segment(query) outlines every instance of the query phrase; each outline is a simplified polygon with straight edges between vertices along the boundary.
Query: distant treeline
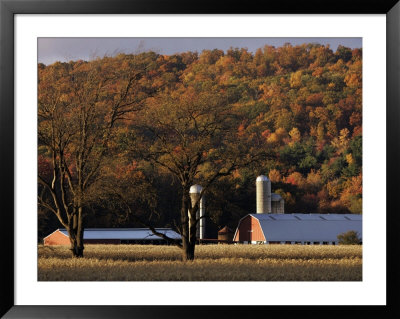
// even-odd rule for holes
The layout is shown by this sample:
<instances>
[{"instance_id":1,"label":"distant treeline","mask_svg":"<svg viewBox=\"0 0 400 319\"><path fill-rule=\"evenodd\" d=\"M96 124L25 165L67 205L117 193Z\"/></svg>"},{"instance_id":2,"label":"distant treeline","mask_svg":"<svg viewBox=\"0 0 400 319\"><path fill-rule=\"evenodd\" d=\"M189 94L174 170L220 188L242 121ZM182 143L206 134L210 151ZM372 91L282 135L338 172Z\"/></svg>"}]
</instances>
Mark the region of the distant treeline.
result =
<instances>
[{"instance_id":1,"label":"distant treeline","mask_svg":"<svg viewBox=\"0 0 400 319\"><path fill-rule=\"evenodd\" d=\"M168 142L167 129L178 132L189 114L193 114L193 130L181 131L189 135L196 128L200 135L189 141L197 141L204 150L197 158L210 158L228 152L235 152L246 140L251 154L261 150L268 154L260 160L249 161L247 165L238 166L227 176L221 176L205 191L208 237L216 237L216 231L226 225L235 228L240 218L255 211L255 179L260 174L268 175L272 183L272 191L284 197L286 213L362 213L362 50L339 46L335 52L326 45L308 44L296 46L286 45L277 48L268 46L258 49L254 54L243 48L233 48L225 52L217 49L183 53L166 56L151 51L133 55L124 54L87 61L58 62L47 66L39 64L39 139L38 160L39 174L49 186L54 176L60 176L60 196L70 197L69 204L85 207L85 227L131 227L140 226L134 215L144 218L155 226L172 227L181 222L182 185L170 169L174 158L182 159L192 146L176 143L172 137ZM39 238L62 225L49 207L54 208L51 195L42 184L38 184L39 200ZM199 161L196 183L202 184L219 162L216 157L213 162ZM215 125L213 133L225 139L219 143L204 134L212 132L210 125ZM203 112L208 112L207 119L195 120ZM159 144L150 144L152 137L159 137ZM220 123L222 113L227 114L224 126ZM58 147L62 155L54 155L51 151ZM230 130L230 135L221 135L224 129ZM80 107L87 104L84 114Z\"/></svg>"}]
</instances>

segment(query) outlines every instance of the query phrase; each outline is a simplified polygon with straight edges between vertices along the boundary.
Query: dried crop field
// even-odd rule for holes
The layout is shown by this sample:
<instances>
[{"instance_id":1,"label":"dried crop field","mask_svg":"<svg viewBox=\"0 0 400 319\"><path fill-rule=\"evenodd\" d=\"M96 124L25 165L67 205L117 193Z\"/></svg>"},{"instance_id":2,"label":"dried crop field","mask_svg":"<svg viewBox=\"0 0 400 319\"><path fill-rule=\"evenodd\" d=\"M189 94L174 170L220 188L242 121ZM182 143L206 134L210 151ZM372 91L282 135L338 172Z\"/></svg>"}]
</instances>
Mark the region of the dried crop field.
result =
<instances>
[{"instance_id":1,"label":"dried crop field","mask_svg":"<svg viewBox=\"0 0 400 319\"><path fill-rule=\"evenodd\" d=\"M321 246L283 245L197 245L196 250L196 259L192 262L182 262L179 248L172 246L138 245L86 245L84 253L85 257L81 259L72 259L68 247L38 245L38 281L45 281L362 281L362 246L355 245L347 246Z\"/></svg>"}]
</instances>

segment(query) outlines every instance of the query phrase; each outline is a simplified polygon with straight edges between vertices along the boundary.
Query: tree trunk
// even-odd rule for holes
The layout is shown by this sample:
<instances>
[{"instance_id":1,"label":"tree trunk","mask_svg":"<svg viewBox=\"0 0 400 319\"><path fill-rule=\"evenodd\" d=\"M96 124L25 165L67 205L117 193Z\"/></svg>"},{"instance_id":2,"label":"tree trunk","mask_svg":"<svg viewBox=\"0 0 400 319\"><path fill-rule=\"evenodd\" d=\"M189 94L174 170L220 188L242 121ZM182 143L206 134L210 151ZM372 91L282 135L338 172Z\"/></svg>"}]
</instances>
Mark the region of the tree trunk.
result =
<instances>
[{"instance_id":1,"label":"tree trunk","mask_svg":"<svg viewBox=\"0 0 400 319\"><path fill-rule=\"evenodd\" d=\"M71 246L72 256L75 258L82 258L83 256L83 249L85 249L81 246L79 244L77 240L73 240L72 242L71 240Z\"/></svg>"},{"instance_id":2,"label":"tree trunk","mask_svg":"<svg viewBox=\"0 0 400 319\"><path fill-rule=\"evenodd\" d=\"M182 260L185 261L193 261L194 259L195 247L196 241L191 240L191 238L192 236L188 237L184 237L182 240Z\"/></svg>"},{"instance_id":3,"label":"tree trunk","mask_svg":"<svg viewBox=\"0 0 400 319\"><path fill-rule=\"evenodd\" d=\"M194 219L189 219L188 211L190 206L189 205L190 198L189 195L189 190L185 185L183 186L181 214L182 232L182 261L190 261L194 260L194 255L196 239L196 228L194 225L194 234L193 231L193 225L191 225Z\"/></svg>"},{"instance_id":4,"label":"tree trunk","mask_svg":"<svg viewBox=\"0 0 400 319\"><path fill-rule=\"evenodd\" d=\"M80 258L83 257L83 245L81 245L79 238L76 232L72 227L70 230L68 230L69 235L71 244L70 249L72 253L72 257Z\"/></svg>"},{"instance_id":5,"label":"tree trunk","mask_svg":"<svg viewBox=\"0 0 400 319\"><path fill-rule=\"evenodd\" d=\"M68 232L70 237L71 247L70 249L73 257L79 258L83 257L84 244L83 243L83 230L84 232L83 223L83 218L82 207L78 208L78 214L74 214L72 220L72 221L69 226Z\"/></svg>"},{"instance_id":6,"label":"tree trunk","mask_svg":"<svg viewBox=\"0 0 400 319\"><path fill-rule=\"evenodd\" d=\"M183 245L183 249L182 252L183 252L182 256L182 260L185 261L193 261L194 259L195 246L195 242L189 242L185 245Z\"/></svg>"}]
</instances>

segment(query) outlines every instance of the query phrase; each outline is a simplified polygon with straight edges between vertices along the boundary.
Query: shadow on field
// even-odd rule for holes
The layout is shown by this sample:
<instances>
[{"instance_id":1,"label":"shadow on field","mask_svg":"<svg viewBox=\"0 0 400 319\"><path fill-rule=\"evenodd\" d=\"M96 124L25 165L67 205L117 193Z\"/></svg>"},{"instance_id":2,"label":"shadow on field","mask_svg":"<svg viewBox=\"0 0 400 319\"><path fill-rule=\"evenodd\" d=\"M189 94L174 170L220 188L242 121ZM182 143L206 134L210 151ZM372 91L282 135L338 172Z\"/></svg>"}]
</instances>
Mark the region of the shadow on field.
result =
<instances>
[{"instance_id":1,"label":"shadow on field","mask_svg":"<svg viewBox=\"0 0 400 319\"><path fill-rule=\"evenodd\" d=\"M156 246L157 249L136 249L140 246L128 245L119 246L111 245L85 245L84 258L87 259L107 260L124 261L174 261L181 260L181 252L179 248L169 247L164 251L158 248L163 246ZM72 255L68 246L42 246L44 245L38 247L38 258L45 258L71 259Z\"/></svg>"},{"instance_id":2,"label":"shadow on field","mask_svg":"<svg viewBox=\"0 0 400 319\"><path fill-rule=\"evenodd\" d=\"M281 245L273 247L240 245L236 246L228 245L200 245L196 247L196 260L209 260L232 259L261 260L265 259L286 260L322 260L329 259L334 260L358 258L362 258L362 251L361 247L340 246L305 246ZM134 262L137 261L181 261L181 251L178 247L172 246L132 245L86 245L84 252L84 259L124 261ZM71 253L68 246L48 246L38 245L38 257L42 258L71 259Z\"/></svg>"}]
</instances>

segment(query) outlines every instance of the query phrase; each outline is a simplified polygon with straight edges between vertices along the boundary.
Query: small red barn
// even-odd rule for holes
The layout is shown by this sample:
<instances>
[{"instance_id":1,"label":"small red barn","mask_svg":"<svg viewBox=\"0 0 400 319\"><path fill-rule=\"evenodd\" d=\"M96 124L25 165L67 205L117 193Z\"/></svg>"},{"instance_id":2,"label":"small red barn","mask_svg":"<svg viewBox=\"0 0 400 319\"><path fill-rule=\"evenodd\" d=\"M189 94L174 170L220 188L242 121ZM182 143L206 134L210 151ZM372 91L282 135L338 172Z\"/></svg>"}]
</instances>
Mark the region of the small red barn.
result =
<instances>
[{"instance_id":1,"label":"small red barn","mask_svg":"<svg viewBox=\"0 0 400 319\"><path fill-rule=\"evenodd\" d=\"M219 231L218 232L218 242L224 243L231 243L233 239L234 232L227 226L226 226Z\"/></svg>"},{"instance_id":2,"label":"small red barn","mask_svg":"<svg viewBox=\"0 0 400 319\"><path fill-rule=\"evenodd\" d=\"M248 242L261 241L265 241L265 237L262 230L260 223L258 219L251 215L246 215L239 223L239 225L234 236L233 241L240 242Z\"/></svg>"},{"instance_id":3,"label":"small red barn","mask_svg":"<svg viewBox=\"0 0 400 319\"><path fill-rule=\"evenodd\" d=\"M58 229L43 239L44 243L44 245L70 245L70 240L68 235L69 234L64 232L59 229Z\"/></svg>"}]
</instances>

